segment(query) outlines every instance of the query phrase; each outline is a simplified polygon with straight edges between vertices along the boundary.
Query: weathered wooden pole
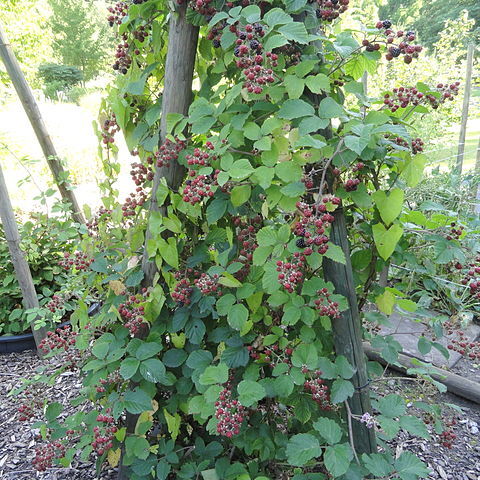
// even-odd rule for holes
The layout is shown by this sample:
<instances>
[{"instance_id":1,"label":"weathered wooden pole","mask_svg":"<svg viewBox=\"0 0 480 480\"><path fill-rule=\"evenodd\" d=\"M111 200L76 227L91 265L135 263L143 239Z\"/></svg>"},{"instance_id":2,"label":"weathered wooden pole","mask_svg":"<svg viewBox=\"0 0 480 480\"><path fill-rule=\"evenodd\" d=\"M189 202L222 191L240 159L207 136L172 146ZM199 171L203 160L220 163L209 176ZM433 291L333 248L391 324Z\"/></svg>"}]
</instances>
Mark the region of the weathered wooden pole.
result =
<instances>
[{"instance_id":1,"label":"weathered wooden pole","mask_svg":"<svg viewBox=\"0 0 480 480\"><path fill-rule=\"evenodd\" d=\"M366 357L362 345L361 323L354 283L348 240L348 235L343 208L339 208L334 213L335 220L332 224L330 238L332 242L340 247L345 255L346 261L344 265L324 257L323 266L325 279L333 283L336 293L343 295L348 301L349 309L343 312L339 318L332 321L335 351L337 355L342 355L346 357L350 364L356 368L356 372L351 380L355 389L355 393L348 401L352 414L361 415L371 411L368 377L366 367ZM371 453L376 451L376 441L373 429L368 429L365 424L355 420L352 425L353 431L353 440L357 453Z\"/></svg>"},{"instance_id":2,"label":"weathered wooden pole","mask_svg":"<svg viewBox=\"0 0 480 480\"><path fill-rule=\"evenodd\" d=\"M70 188L66 180L68 173L64 170L42 118L40 111L32 92L23 74L16 58L8 42L0 23L0 56L6 68L8 74L13 84L39 142L43 152L63 200L71 205L72 216L75 221L81 223L85 223L81 210L74 194Z\"/></svg>"},{"instance_id":3,"label":"weathered wooden pole","mask_svg":"<svg viewBox=\"0 0 480 480\"><path fill-rule=\"evenodd\" d=\"M20 237L13 210L2 169L0 164L0 219L2 223L16 275L23 297L23 305L25 309L38 308L39 304L30 269L28 264L20 247ZM31 326L37 348L41 341L46 335L46 330L42 328L35 330L34 325L32 321Z\"/></svg>"},{"instance_id":4,"label":"weathered wooden pole","mask_svg":"<svg viewBox=\"0 0 480 480\"><path fill-rule=\"evenodd\" d=\"M160 127L159 146L164 142L167 134L167 117L169 113L180 113L187 116L192 99L192 85L198 39L199 29L186 21L186 5L180 5L176 13L171 15L169 25L168 47L165 68L163 98ZM185 171L183 166L173 161L170 167L156 168L151 195L150 213L154 211L166 213L165 205L159 205L157 198L157 190L163 177L171 189L177 189L183 180ZM144 272L143 286L152 286L157 269L155 262L149 259L146 246L148 241L152 236L148 227L145 237L145 247L142 262L142 268ZM127 434L134 432L138 416L127 412L126 419ZM129 476L128 468L124 466L121 459L117 476L117 480L127 480ZM144 336L149 332L142 330L138 336ZM122 448L122 460L124 453Z\"/></svg>"},{"instance_id":5,"label":"weathered wooden pole","mask_svg":"<svg viewBox=\"0 0 480 480\"><path fill-rule=\"evenodd\" d=\"M456 173L460 174L462 173L464 157L466 134L470 99L471 93L472 76L474 51L475 47L473 42L468 45L467 58L466 75L464 97L463 102L461 123L456 166Z\"/></svg>"},{"instance_id":6,"label":"weathered wooden pole","mask_svg":"<svg viewBox=\"0 0 480 480\"><path fill-rule=\"evenodd\" d=\"M480 136L479 138L476 155L475 173L477 176L480 175ZM478 186L477 185L476 198L475 213L480 216L480 182Z\"/></svg>"},{"instance_id":7,"label":"weathered wooden pole","mask_svg":"<svg viewBox=\"0 0 480 480\"><path fill-rule=\"evenodd\" d=\"M192 85L198 38L199 28L190 24L186 19L186 6L181 4L175 14L170 17L169 27L168 48L165 69L163 98L160 127L159 144L164 143L167 133L167 116L171 113L179 113L187 116L192 99ZM174 161L169 167L161 167L156 169L152 188L150 211L162 211L163 205L158 205L157 194L161 179L165 178L168 186L175 190L179 187L184 178L185 168ZM145 248L142 263L142 267L145 275L144 280L144 285L151 285L157 271L155 263L148 258L147 248ZM152 234L147 228L145 243L145 247Z\"/></svg>"}]
</instances>

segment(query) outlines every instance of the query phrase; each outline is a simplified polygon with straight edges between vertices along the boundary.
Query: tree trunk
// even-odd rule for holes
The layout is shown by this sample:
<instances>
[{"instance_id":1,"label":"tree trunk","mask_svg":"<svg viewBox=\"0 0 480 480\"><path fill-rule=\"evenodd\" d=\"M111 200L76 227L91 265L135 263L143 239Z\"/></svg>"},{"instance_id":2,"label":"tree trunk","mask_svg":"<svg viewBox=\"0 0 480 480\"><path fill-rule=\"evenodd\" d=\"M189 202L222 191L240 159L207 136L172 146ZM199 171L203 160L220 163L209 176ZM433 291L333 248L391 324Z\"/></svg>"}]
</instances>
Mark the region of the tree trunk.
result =
<instances>
[{"instance_id":1,"label":"tree trunk","mask_svg":"<svg viewBox=\"0 0 480 480\"><path fill-rule=\"evenodd\" d=\"M23 304L25 309L38 308L39 304L30 269L28 264L20 247L20 237L13 210L8 193L7 187L1 166L0 167L0 219L3 225L17 280L21 289L23 297ZM46 330L43 328L35 330L33 320L31 327L34 337L37 349L41 341L46 335Z\"/></svg>"},{"instance_id":2,"label":"tree trunk","mask_svg":"<svg viewBox=\"0 0 480 480\"><path fill-rule=\"evenodd\" d=\"M338 208L333 214L335 218L331 228L331 241L342 248L346 258L346 264L344 265L324 257L323 266L325 280L332 282L335 288L335 292L346 297L349 304L349 309L342 313L340 317L332 321L335 350L337 355L343 355L356 368L356 372L352 379L355 389L355 393L348 401L352 414L357 415L362 415L366 412L370 412L371 408L366 367L366 358L362 346L362 338L361 327L351 263L347 232L344 213L342 208ZM353 440L357 453L371 453L376 451L376 441L373 429L369 429L361 422L353 421Z\"/></svg>"},{"instance_id":3,"label":"tree trunk","mask_svg":"<svg viewBox=\"0 0 480 480\"><path fill-rule=\"evenodd\" d=\"M0 23L0 56L6 68L8 74L13 84L36 135L48 164L61 195L63 201L70 204L73 218L76 222L85 223L81 210L74 194L67 182L67 172L64 170L42 118L37 104L30 88L22 72L14 54L7 40Z\"/></svg>"},{"instance_id":4,"label":"tree trunk","mask_svg":"<svg viewBox=\"0 0 480 480\"><path fill-rule=\"evenodd\" d=\"M160 130L160 145L164 142L167 132L167 118L169 113L179 113L187 116L192 97L192 85L198 38L199 29L186 21L186 6L180 6L177 11L178 15L172 15L170 19L168 47L166 62ZM165 178L169 188L176 190L182 182L185 171L184 167L173 161L170 167L156 168L152 190L150 212L155 211L165 212L165 206L157 203L157 192L161 179ZM155 263L148 258L146 246L151 236L149 229L146 230L145 247L142 263L142 267L145 274L144 281L145 286L152 285L157 269Z\"/></svg>"}]
</instances>

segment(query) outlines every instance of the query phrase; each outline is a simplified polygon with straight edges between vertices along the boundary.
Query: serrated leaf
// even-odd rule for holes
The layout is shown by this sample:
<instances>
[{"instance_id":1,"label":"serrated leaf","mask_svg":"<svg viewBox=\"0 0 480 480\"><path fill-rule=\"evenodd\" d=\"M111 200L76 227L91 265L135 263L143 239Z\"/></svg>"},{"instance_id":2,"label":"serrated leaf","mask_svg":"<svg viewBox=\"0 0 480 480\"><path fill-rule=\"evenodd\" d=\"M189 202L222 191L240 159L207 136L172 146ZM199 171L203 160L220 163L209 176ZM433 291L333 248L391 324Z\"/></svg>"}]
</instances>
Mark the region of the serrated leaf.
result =
<instances>
[{"instance_id":1,"label":"serrated leaf","mask_svg":"<svg viewBox=\"0 0 480 480\"><path fill-rule=\"evenodd\" d=\"M334 444L339 443L342 437L343 433L341 427L333 420L324 417L313 423L313 426L325 440L329 444Z\"/></svg>"},{"instance_id":2,"label":"serrated leaf","mask_svg":"<svg viewBox=\"0 0 480 480\"><path fill-rule=\"evenodd\" d=\"M325 451L324 456L324 460L325 466L331 475L338 477L344 474L348 471L351 462L353 458L353 453L351 448L349 444L343 443L345 444L339 444L332 446L328 446Z\"/></svg>"},{"instance_id":3,"label":"serrated leaf","mask_svg":"<svg viewBox=\"0 0 480 480\"><path fill-rule=\"evenodd\" d=\"M249 407L266 396L266 392L264 387L257 382L249 380L244 380L238 384L237 390L239 395L239 401L244 407Z\"/></svg>"},{"instance_id":4,"label":"serrated leaf","mask_svg":"<svg viewBox=\"0 0 480 480\"><path fill-rule=\"evenodd\" d=\"M331 389L331 401L335 404L344 402L346 400L354 394L354 388L353 384L349 381L344 379L336 379L333 383Z\"/></svg>"},{"instance_id":5,"label":"serrated leaf","mask_svg":"<svg viewBox=\"0 0 480 480\"><path fill-rule=\"evenodd\" d=\"M321 454L321 450L319 442L313 435L307 434L297 434L290 438L286 448L287 460L290 465L297 466L303 466L311 460L320 456Z\"/></svg>"}]
</instances>

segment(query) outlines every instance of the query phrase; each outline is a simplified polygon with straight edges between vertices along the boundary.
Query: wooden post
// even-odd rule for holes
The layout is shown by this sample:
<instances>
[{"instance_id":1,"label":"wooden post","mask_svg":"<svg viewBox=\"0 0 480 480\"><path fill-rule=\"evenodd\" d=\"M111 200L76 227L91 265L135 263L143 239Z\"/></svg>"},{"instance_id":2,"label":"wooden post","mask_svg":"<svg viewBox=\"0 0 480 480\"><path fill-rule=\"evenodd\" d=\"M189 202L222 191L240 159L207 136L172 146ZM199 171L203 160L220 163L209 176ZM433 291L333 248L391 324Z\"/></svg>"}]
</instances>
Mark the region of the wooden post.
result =
<instances>
[{"instance_id":1,"label":"wooden post","mask_svg":"<svg viewBox=\"0 0 480 480\"><path fill-rule=\"evenodd\" d=\"M38 308L39 304L30 269L28 264L20 247L20 237L13 210L8 193L7 187L1 166L0 167L0 217L5 233L15 271L16 277L22 292L23 298L23 304L25 309ZM34 328L34 322L32 322L31 327L34 337L37 349L41 341L46 335L46 330L43 328L36 330Z\"/></svg>"},{"instance_id":2,"label":"wooden post","mask_svg":"<svg viewBox=\"0 0 480 480\"><path fill-rule=\"evenodd\" d=\"M352 379L355 390L355 394L348 401L351 412L355 415L362 415L366 412L371 412L371 407L366 366L366 359L362 344L362 337L359 313L351 263L347 232L344 213L342 208L338 208L333 214L335 218L332 224L330 238L332 242L340 247L345 255L346 261L345 266L324 257L323 264L324 275L326 280L332 282L335 288L335 292L346 297L349 304L349 309L343 312L339 318L332 321L335 348L336 354L345 356L351 365L356 368L356 372ZM376 451L376 441L373 429L368 429L365 424L355 420L352 425L353 429L353 440L357 453L371 453Z\"/></svg>"},{"instance_id":3,"label":"wooden post","mask_svg":"<svg viewBox=\"0 0 480 480\"><path fill-rule=\"evenodd\" d=\"M480 136L479 138L476 155L475 173L478 177L480 174ZM480 182L478 186L477 185L476 198L475 213L480 216Z\"/></svg>"},{"instance_id":4,"label":"wooden post","mask_svg":"<svg viewBox=\"0 0 480 480\"><path fill-rule=\"evenodd\" d=\"M456 173L460 174L462 173L464 157L466 135L471 89L474 51L475 47L473 42L468 45L466 75L465 88L462 111L461 125L458 148L456 167Z\"/></svg>"},{"instance_id":5,"label":"wooden post","mask_svg":"<svg viewBox=\"0 0 480 480\"><path fill-rule=\"evenodd\" d=\"M167 132L167 117L169 113L178 113L187 115L192 98L192 85L198 38L199 29L189 23L186 19L186 5L180 5L175 15L170 16L168 46L165 70L163 97L160 130L160 145L164 142ZM168 186L175 190L179 187L183 180L185 172L185 168L174 161L170 167L156 168L152 189L150 211L164 211L164 206L157 203L157 192L161 179L165 178ZM149 260L146 247L142 262L142 267L145 274L144 281L145 286L151 285L157 271L155 262ZM147 229L145 243L145 247L151 236L150 229Z\"/></svg>"},{"instance_id":6,"label":"wooden post","mask_svg":"<svg viewBox=\"0 0 480 480\"><path fill-rule=\"evenodd\" d=\"M48 164L61 195L63 201L71 205L72 216L75 221L81 223L85 223L82 213L75 196L73 192L69 187L66 181L67 176L60 161L47 130L32 92L23 74L16 58L8 43L0 23L0 56L6 68L8 74L13 84L26 113L34 130Z\"/></svg>"}]
</instances>

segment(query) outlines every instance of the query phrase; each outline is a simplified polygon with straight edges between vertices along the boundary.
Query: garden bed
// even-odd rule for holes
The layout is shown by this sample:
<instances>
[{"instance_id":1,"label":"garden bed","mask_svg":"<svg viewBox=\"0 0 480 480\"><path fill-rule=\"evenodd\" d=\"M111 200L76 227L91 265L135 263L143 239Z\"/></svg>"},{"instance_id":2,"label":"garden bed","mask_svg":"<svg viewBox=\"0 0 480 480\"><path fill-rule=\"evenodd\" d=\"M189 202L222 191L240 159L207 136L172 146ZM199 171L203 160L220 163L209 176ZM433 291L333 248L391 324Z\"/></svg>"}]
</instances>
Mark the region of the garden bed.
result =
<instances>
[{"instance_id":1,"label":"garden bed","mask_svg":"<svg viewBox=\"0 0 480 480\"><path fill-rule=\"evenodd\" d=\"M22 377L27 377L38 367L45 365L54 360L41 360L32 352L4 354L0 367L0 420L3 434L0 438L0 478L7 480L30 480L34 477L43 480L90 480L96 478L94 461L82 463L75 462L72 468L54 467L43 473L35 472L31 464L37 442L28 422L20 422L16 411L19 405L18 398L6 396L10 390L19 385ZM453 403L464 409L453 429L457 437L451 449L442 446L436 439L429 441L402 432L395 441L396 451L408 450L415 453L426 462L432 471L429 479L458 480L480 480L480 444L479 439L480 417L480 406L449 394L436 394L435 401L439 403ZM65 405L65 414L72 413L73 409L69 405L69 400L75 397L80 387L79 377L73 372L64 372L52 386L45 393L51 401L57 401ZM387 393L396 392L409 399L413 399L426 393L413 382L390 380L386 387ZM461 360L452 371L474 381L480 381L480 370L473 368L469 362ZM115 479L116 470L106 467L99 478L103 480Z\"/></svg>"}]
</instances>

